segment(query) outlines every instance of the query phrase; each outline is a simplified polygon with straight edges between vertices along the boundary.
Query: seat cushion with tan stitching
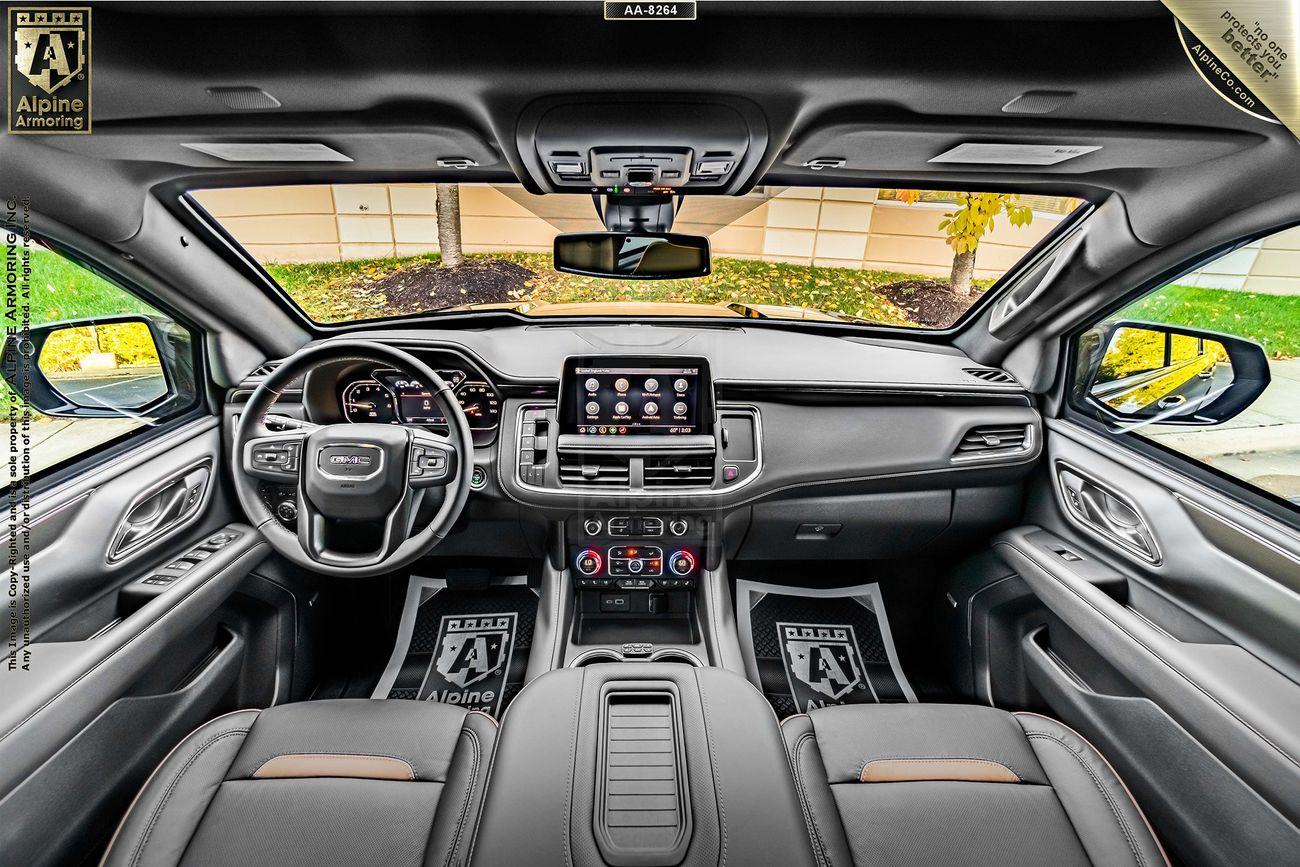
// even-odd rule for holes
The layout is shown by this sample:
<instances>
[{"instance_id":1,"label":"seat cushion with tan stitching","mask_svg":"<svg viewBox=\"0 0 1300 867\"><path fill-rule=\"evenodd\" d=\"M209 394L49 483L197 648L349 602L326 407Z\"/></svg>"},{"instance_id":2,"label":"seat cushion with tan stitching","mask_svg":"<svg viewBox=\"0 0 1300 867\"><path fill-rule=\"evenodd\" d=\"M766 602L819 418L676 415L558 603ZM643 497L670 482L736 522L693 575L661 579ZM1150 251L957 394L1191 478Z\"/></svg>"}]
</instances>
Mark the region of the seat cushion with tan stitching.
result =
<instances>
[{"instance_id":1,"label":"seat cushion with tan stitching","mask_svg":"<svg viewBox=\"0 0 1300 867\"><path fill-rule=\"evenodd\" d=\"M1076 865L1165 865L1164 852L1126 788L1103 758L1077 733L1056 721L1033 714L1013 714L983 706L903 704L832 706L788 718L781 726L820 865L984 865L1049 864L1053 867Z\"/></svg>"},{"instance_id":2,"label":"seat cushion with tan stitching","mask_svg":"<svg viewBox=\"0 0 1300 867\"><path fill-rule=\"evenodd\" d=\"M462 863L468 851L496 733L495 721L483 714L433 702L334 700L285 705L262 711L242 711L214 719L187 737L158 767L129 810L104 858L104 865L143 867L166 865L297 865L352 864L437 865Z\"/></svg>"}]
</instances>

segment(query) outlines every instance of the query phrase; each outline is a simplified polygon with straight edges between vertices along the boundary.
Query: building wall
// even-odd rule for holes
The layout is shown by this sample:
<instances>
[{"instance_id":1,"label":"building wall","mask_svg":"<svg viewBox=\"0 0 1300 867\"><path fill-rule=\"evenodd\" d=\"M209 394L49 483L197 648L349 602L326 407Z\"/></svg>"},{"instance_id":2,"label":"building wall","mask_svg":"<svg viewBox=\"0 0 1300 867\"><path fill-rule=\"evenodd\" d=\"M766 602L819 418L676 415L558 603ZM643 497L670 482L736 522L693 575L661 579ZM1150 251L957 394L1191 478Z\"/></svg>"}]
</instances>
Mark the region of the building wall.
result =
<instances>
[{"instance_id":1,"label":"building wall","mask_svg":"<svg viewBox=\"0 0 1300 867\"><path fill-rule=\"evenodd\" d=\"M1282 295L1300 295L1300 227L1295 227L1265 238L1234 251L1181 278L1176 282L1187 285Z\"/></svg>"},{"instance_id":2,"label":"building wall","mask_svg":"<svg viewBox=\"0 0 1300 867\"><path fill-rule=\"evenodd\" d=\"M715 255L794 263L884 270L947 277L953 256L937 226L950 204L878 202L876 189L789 187L769 196L763 191L752 194L760 203L720 229L703 225L695 231L708 231ZM251 188L196 191L195 196L258 261L297 262L412 255L438 250L433 184L352 184ZM467 252L510 250L549 252L557 228L493 185L461 185L462 244ZM976 278L998 278L1061 221L1062 215L1036 211L1031 225L1015 229L1003 216L979 245ZM692 232L688 203L675 229Z\"/></svg>"}]
</instances>

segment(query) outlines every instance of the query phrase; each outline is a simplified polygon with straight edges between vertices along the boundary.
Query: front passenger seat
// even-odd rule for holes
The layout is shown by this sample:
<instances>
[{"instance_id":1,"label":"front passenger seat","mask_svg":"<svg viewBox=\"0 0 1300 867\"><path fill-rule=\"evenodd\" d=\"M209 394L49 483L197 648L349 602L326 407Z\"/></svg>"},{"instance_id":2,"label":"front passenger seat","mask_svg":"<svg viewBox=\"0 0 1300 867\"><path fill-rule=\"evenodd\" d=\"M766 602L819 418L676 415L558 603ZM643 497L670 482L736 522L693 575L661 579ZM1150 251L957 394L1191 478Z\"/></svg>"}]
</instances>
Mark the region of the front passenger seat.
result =
<instances>
[{"instance_id":1,"label":"front passenger seat","mask_svg":"<svg viewBox=\"0 0 1300 867\"><path fill-rule=\"evenodd\" d=\"M221 865L288 865L361 864L410 865L463 863L483 791L486 766L496 740L496 724L488 715L434 702L327 700L235 712L210 721L181 742L147 781L113 838L103 863L107 867L158 867L182 864Z\"/></svg>"},{"instance_id":2,"label":"front passenger seat","mask_svg":"<svg viewBox=\"0 0 1300 867\"><path fill-rule=\"evenodd\" d=\"M782 730L820 866L953 864L976 865L1050 864L1054 867L1095 864L1152 867L1168 863L1154 834L1126 788L1108 764L1081 736L1059 722L1034 714L1012 714L985 706L916 704L860 705L825 707L785 719Z\"/></svg>"}]
</instances>

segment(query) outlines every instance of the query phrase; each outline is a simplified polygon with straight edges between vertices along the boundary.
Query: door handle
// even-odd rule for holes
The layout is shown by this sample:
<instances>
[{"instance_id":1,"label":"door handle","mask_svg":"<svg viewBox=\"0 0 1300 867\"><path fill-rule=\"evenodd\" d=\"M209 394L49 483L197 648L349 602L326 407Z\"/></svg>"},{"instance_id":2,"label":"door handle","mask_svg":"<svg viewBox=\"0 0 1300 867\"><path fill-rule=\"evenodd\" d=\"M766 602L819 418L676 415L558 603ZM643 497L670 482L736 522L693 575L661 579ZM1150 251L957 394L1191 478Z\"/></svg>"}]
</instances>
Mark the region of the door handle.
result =
<instances>
[{"instance_id":1,"label":"door handle","mask_svg":"<svg viewBox=\"0 0 1300 867\"><path fill-rule=\"evenodd\" d=\"M119 524L109 549L108 562L115 562L159 539L197 515L206 493L210 476L209 467L205 464L170 479L144 493L133 502Z\"/></svg>"},{"instance_id":2,"label":"door handle","mask_svg":"<svg viewBox=\"0 0 1300 867\"><path fill-rule=\"evenodd\" d=\"M183 515L187 488L183 478L170 483L167 487L150 497L130 512L124 520L120 540L121 546L127 548L155 534L163 531Z\"/></svg>"},{"instance_id":3,"label":"door handle","mask_svg":"<svg viewBox=\"0 0 1300 867\"><path fill-rule=\"evenodd\" d=\"M1099 535L1140 556L1152 564L1159 564L1161 558L1157 543L1144 517L1129 500L1111 489L1058 462L1056 469L1057 480L1068 512L1077 520Z\"/></svg>"}]
</instances>

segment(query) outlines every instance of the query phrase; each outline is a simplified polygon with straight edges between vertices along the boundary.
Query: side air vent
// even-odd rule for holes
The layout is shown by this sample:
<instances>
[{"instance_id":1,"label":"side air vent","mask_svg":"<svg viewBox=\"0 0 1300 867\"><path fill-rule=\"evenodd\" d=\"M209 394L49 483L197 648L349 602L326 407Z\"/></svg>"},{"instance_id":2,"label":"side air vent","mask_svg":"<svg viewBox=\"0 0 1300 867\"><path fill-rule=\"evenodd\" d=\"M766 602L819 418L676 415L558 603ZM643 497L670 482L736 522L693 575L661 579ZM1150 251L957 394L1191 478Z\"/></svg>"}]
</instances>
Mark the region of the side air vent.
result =
<instances>
[{"instance_id":1,"label":"side air vent","mask_svg":"<svg viewBox=\"0 0 1300 867\"><path fill-rule=\"evenodd\" d=\"M273 361L268 361L254 370L249 375L250 378L256 377L258 378L267 376L279 367L283 363L280 359Z\"/></svg>"},{"instance_id":2,"label":"side air vent","mask_svg":"<svg viewBox=\"0 0 1300 867\"><path fill-rule=\"evenodd\" d=\"M969 375L986 382L998 384L1015 384L1016 382L1010 375L1000 370L989 368L966 368L962 370Z\"/></svg>"},{"instance_id":3,"label":"side air vent","mask_svg":"<svg viewBox=\"0 0 1300 867\"><path fill-rule=\"evenodd\" d=\"M1019 456L1027 453L1033 449L1033 429L1031 425L1018 424L1016 425L992 425L973 428L963 436L953 455L953 461L970 461L1003 459Z\"/></svg>"},{"instance_id":4,"label":"side air vent","mask_svg":"<svg viewBox=\"0 0 1300 867\"><path fill-rule=\"evenodd\" d=\"M714 463L712 455L704 454L646 458L644 469L644 484L646 488L664 488L709 487L712 483L714 476Z\"/></svg>"},{"instance_id":5,"label":"side air vent","mask_svg":"<svg viewBox=\"0 0 1300 867\"><path fill-rule=\"evenodd\" d=\"M611 487L628 488L630 481L629 459L623 456L586 454L562 454L559 459L559 476L562 486L581 487Z\"/></svg>"}]
</instances>

